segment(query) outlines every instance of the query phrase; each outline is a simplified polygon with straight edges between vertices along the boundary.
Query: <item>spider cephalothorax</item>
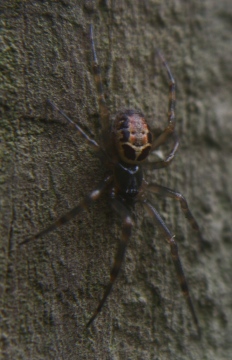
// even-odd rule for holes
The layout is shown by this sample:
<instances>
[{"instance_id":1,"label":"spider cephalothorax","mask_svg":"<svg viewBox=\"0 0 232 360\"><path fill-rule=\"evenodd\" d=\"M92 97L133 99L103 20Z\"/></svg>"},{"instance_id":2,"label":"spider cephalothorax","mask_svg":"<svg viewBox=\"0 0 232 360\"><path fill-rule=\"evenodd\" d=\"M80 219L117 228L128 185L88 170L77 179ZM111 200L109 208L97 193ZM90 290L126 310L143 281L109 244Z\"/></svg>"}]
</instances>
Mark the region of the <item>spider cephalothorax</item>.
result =
<instances>
[{"instance_id":1,"label":"spider cephalothorax","mask_svg":"<svg viewBox=\"0 0 232 360\"><path fill-rule=\"evenodd\" d=\"M121 195L127 199L133 198L138 194L142 184L143 180L143 173L142 168L138 165L136 165L126 164L122 162L118 162L115 166L114 168L114 172L115 190L116 194Z\"/></svg>"},{"instance_id":2,"label":"spider cephalothorax","mask_svg":"<svg viewBox=\"0 0 232 360\"><path fill-rule=\"evenodd\" d=\"M169 244L178 279L182 290L199 333L200 331L197 318L190 295L178 252L178 248L174 236L165 224L158 212L150 202L147 192L171 198L178 201L185 216L193 228L200 234L198 224L189 209L186 200L180 193L155 183L148 185L144 178L141 163L145 162L149 152L156 149L172 137L175 143L164 160L157 161L152 164L152 170L166 167L170 164L174 157L179 145L178 137L175 130L175 82L168 65L163 56L158 52L169 78L169 94L168 123L165 129L152 142L152 134L142 112L134 110L124 110L118 113L111 130L110 123L110 115L105 102L100 70L95 49L92 27L91 28L91 40L93 56L93 68L95 81L97 86L99 109L101 121L102 135L101 145L90 137L62 111L49 101L50 105L60 113L66 119L68 124L75 128L79 132L89 145L106 156L109 166L109 174L99 186L82 200L76 207L39 233L24 240L21 244L34 240L46 234L67 222L100 198L105 191L110 195L109 199L113 209L118 213L122 220L122 234L118 249L111 272L110 280L103 296L96 310L88 322L87 327L91 324L100 311L106 300L118 275L133 228L132 209L135 202L139 202L155 222ZM112 139L108 134L112 129ZM114 157L110 163L109 157Z\"/></svg>"},{"instance_id":3,"label":"spider cephalothorax","mask_svg":"<svg viewBox=\"0 0 232 360\"><path fill-rule=\"evenodd\" d=\"M152 134L148 125L142 112L131 109L127 109L118 113L114 122L113 130L113 134L117 151L120 159L126 163L131 164L139 164L146 159L151 149L152 143Z\"/></svg>"}]
</instances>

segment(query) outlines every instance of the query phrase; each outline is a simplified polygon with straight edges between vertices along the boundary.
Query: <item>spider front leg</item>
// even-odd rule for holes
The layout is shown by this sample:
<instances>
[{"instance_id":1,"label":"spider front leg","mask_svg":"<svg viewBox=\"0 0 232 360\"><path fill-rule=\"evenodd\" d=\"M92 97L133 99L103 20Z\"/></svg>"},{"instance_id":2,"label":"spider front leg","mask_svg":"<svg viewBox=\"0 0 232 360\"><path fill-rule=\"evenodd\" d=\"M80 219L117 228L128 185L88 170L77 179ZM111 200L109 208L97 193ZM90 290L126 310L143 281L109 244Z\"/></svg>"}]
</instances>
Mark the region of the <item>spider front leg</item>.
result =
<instances>
[{"instance_id":1,"label":"spider front leg","mask_svg":"<svg viewBox=\"0 0 232 360\"><path fill-rule=\"evenodd\" d=\"M163 220L155 208L148 202L144 199L143 204L148 213L155 221L160 229L164 234L169 244L172 257L181 289L183 294L186 299L188 306L192 315L192 317L197 329L199 338L201 335L201 330L199 324L190 294L187 282L179 255L178 251L178 247L173 235L167 227Z\"/></svg>"},{"instance_id":2,"label":"spider front leg","mask_svg":"<svg viewBox=\"0 0 232 360\"><path fill-rule=\"evenodd\" d=\"M112 181L112 176L108 176L104 181L97 189L93 191L87 196L75 207L64 215L58 219L53 223L43 230L32 236L27 238L19 244L20 246L29 242L35 240L52 231L71 220L73 217L77 215L82 211L86 209L95 201L99 198L109 185Z\"/></svg>"},{"instance_id":3,"label":"spider front leg","mask_svg":"<svg viewBox=\"0 0 232 360\"><path fill-rule=\"evenodd\" d=\"M197 222L189 209L187 201L181 193L175 191L157 184L149 184L151 185L147 185L147 190L152 192L158 195L169 197L179 202L180 204L181 209L185 216L185 217L188 221L193 229L197 232L199 237L201 241L203 240L198 223Z\"/></svg>"},{"instance_id":4,"label":"spider front leg","mask_svg":"<svg viewBox=\"0 0 232 360\"><path fill-rule=\"evenodd\" d=\"M122 231L122 235L114 262L110 275L110 281L107 286L104 294L98 306L93 315L87 323L86 327L89 327L96 317L101 310L106 300L112 289L114 283L119 273L124 257L127 245L130 238L133 224L133 222L130 211L118 200L114 199L112 203L113 209L121 216L123 220Z\"/></svg>"}]
</instances>

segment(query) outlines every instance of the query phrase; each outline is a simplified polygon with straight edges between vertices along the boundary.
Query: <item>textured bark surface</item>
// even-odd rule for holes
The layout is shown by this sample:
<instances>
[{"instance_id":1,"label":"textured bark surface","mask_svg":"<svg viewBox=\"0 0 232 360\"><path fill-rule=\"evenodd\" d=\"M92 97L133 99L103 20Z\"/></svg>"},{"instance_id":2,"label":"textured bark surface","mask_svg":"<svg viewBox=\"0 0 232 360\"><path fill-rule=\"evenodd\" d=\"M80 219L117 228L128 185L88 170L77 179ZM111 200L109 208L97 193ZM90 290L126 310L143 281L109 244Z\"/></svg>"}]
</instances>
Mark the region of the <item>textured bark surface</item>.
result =
<instances>
[{"instance_id":1,"label":"textured bark surface","mask_svg":"<svg viewBox=\"0 0 232 360\"><path fill-rule=\"evenodd\" d=\"M156 0L136 1L84 1L64 0L59 2L43 1L7 1L3 2L1 68L3 77L1 101L2 110L1 123L1 225L0 251L1 307L0 327L1 331L1 359L144 359L206 359L229 360L232 350L232 306L231 275L232 271L231 216L232 195L231 186L232 173L231 140L232 87L231 64L232 52L231 39L232 9L230 0L214 1L160 1ZM98 105L91 67L90 41L88 36L90 22L94 25L96 46L104 80L107 101L113 117L117 110L124 107L143 108L152 128L165 126L168 97L168 86L166 74L155 54L155 47L160 48L167 59L177 82L177 128L180 135L181 145L176 159L167 170L147 172L146 178L182 192L186 197L201 227L205 241L200 251L197 237L186 222L177 203L167 200L151 198L176 236L179 250L203 333L201 341L196 339L196 328L180 291L167 243L138 206L135 212L135 228L121 274L102 312L87 332L84 327L103 293L120 235L120 220L111 211L106 198L59 230L21 248L17 244L27 236L41 229L74 205L103 178L104 170L84 141L77 134L55 120L60 118L46 103L46 99L51 99L72 118L92 134L98 134Z\"/></svg>"}]
</instances>

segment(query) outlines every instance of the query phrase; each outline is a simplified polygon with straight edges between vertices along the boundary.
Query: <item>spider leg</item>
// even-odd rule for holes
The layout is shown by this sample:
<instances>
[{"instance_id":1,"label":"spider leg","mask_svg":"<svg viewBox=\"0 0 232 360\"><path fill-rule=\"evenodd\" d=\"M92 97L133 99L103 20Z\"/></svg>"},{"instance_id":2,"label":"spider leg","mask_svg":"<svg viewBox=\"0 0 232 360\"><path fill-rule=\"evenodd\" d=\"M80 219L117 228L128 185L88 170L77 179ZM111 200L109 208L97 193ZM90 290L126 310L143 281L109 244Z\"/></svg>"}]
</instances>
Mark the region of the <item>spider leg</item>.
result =
<instances>
[{"instance_id":1,"label":"spider leg","mask_svg":"<svg viewBox=\"0 0 232 360\"><path fill-rule=\"evenodd\" d=\"M169 84L169 96L168 117L168 125L153 143L151 151L157 148L166 141L169 136L174 132L176 122L175 119L175 108L176 98L175 85L175 81L170 69L164 57L160 52L158 49L158 54L163 64L166 69L169 79L170 83Z\"/></svg>"},{"instance_id":2,"label":"spider leg","mask_svg":"<svg viewBox=\"0 0 232 360\"><path fill-rule=\"evenodd\" d=\"M27 238L20 243L19 244L20 246L37 239L50 232L54 230L60 226L66 223L82 211L88 208L92 203L92 202L97 200L102 194L105 190L106 188L112 180L112 176L108 176L104 181L97 189L93 191L87 196L75 207L64 215L62 216L53 223L43 230L34 235Z\"/></svg>"},{"instance_id":3,"label":"spider leg","mask_svg":"<svg viewBox=\"0 0 232 360\"><path fill-rule=\"evenodd\" d=\"M101 124L103 132L103 138L106 143L107 141L108 136L108 132L110 128L110 124L109 122L110 116L108 108L107 108L104 94L102 81L101 74L101 70L98 61L96 53L94 40L93 31L93 27L94 26L90 25L90 35L91 43L93 58L93 63L92 67L93 67L94 78L98 94L99 112L100 112Z\"/></svg>"},{"instance_id":4,"label":"spider leg","mask_svg":"<svg viewBox=\"0 0 232 360\"><path fill-rule=\"evenodd\" d=\"M170 165L170 164L174 158L175 154L178 149L179 145L179 141L177 133L174 131L173 135L174 137L174 144L171 150L164 160L157 161L150 163L152 162L146 162L143 166L152 170L157 169L164 168Z\"/></svg>"},{"instance_id":5,"label":"spider leg","mask_svg":"<svg viewBox=\"0 0 232 360\"><path fill-rule=\"evenodd\" d=\"M133 224L130 211L119 201L114 199L112 205L115 211L121 215L123 219L122 230L122 235L111 272L110 275L110 281L107 286L104 294L97 308L85 327L89 327L96 317L101 310L107 298L110 293L114 283L119 273L124 257L127 245L130 238Z\"/></svg>"},{"instance_id":6,"label":"spider leg","mask_svg":"<svg viewBox=\"0 0 232 360\"><path fill-rule=\"evenodd\" d=\"M52 102L48 99L47 101L52 107L54 109L60 113L67 121L67 124L72 127L76 129L79 133L89 144L93 148L96 150L100 150L101 149L99 145L96 141L92 139L82 130L80 126L79 126L75 123L61 110Z\"/></svg>"},{"instance_id":7,"label":"spider leg","mask_svg":"<svg viewBox=\"0 0 232 360\"><path fill-rule=\"evenodd\" d=\"M189 308L194 322L196 326L198 333L198 334L200 338L201 330L199 324L190 294L187 282L179 255L178 251L178 247L173 235L167 227L163 220L157 211L150 203L145 200L143 203L148 213L156 222L161 231L163 232L170 246L171 253L175 268L180 285L183 294L186 299Z\"/></svg>"},{"instance_id":8,"label":"spider leg","mask_svg":"<svg viewBox=\"0 0 232 360\"><path fill-rule=\"evenodd\" d=\"M177 201L179 201L181 209L185 216L185 217L188 221L193 229L197 232L199 237L202 242L203 240L199 226L197 222L189 209L187 201L181 193L175 191L157 184L151 184L147 185L147 190L157 194L163 196L169 197Z\"/></svg>"}]
</instances>

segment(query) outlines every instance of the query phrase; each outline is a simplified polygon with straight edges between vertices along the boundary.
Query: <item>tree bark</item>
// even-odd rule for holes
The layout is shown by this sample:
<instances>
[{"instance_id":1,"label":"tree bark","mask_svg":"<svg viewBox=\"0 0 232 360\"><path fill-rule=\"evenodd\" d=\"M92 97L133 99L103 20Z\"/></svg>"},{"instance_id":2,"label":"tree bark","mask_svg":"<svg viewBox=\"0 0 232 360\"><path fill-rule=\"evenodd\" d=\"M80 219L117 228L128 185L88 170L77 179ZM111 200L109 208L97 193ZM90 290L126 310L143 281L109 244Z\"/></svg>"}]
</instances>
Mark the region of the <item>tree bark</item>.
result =
<instances>
[{"instance_id":1,"label":"tree bark","mask_svg":"<svg viewBox=\"0 0 232 360\"><path fill-rule=\"evenodd\" d=\"M2 4L2 43L1 66L3 76L1 103L1 189L2 193L0 254L1 300L1 359L155 359L230 359L232 350L231 231L232 179L231 137L232 133L231 28L232 11L230 0L200 2L195 0L163 2L159 0L133 1L80 1L64 0L59 2L41 1L7 1ZM118 110L125 107L143 109L152 129L165 127L167 121L168 85L167 75L156 53L156 47L161 50L168 62L177 83L177 129L180 136L181 145L173 164L165 170L145 172L147 181L160 183L183 193L200 225L204 240L200 248L197 236L186 222L177 203L170 200L150 197L152 201L176 236L181 257L202 331L202 340L197 339L195 326L180 290L168 246L162 235L144 214L144 210L137 206L134 213L135 226L121 273L105 306L91 327L86 331L85 325L94 311L109 279L109 274L120 235L120 220L112 211L107 197L103 197L89 211L85 212L60 229L22 247L18 245L23 239L43 228L75 205L103 179L105 170L88 145L75 131L63 125L59 115L46 104L48 98L97 139L99 124L97 97L91 66L91 49L89 35L89 23L94 26L97 53L101 67L107 102L113 119Z\"/></svg>"}]
</instances>

